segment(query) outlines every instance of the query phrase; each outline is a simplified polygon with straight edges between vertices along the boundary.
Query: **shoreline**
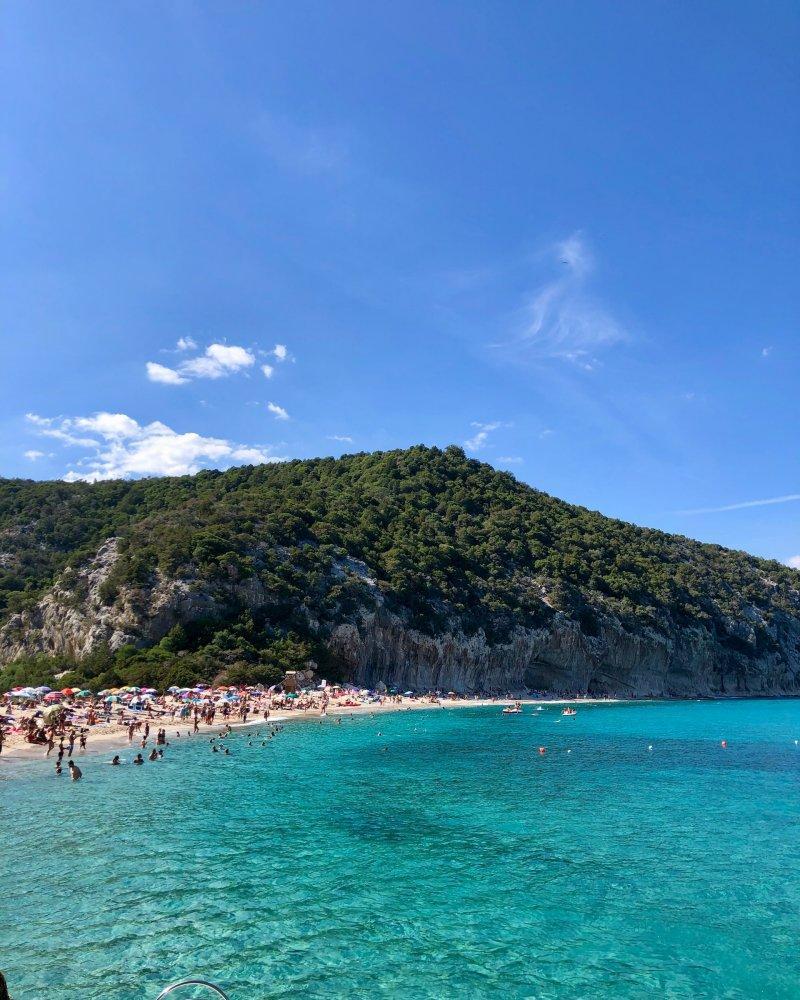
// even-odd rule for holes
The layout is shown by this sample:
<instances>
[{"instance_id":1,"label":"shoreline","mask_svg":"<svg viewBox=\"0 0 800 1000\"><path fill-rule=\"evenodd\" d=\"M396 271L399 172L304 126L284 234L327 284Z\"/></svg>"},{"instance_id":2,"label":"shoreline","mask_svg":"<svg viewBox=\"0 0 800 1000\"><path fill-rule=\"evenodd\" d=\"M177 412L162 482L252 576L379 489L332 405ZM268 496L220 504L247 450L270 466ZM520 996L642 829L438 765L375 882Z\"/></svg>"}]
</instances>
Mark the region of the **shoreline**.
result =
<instances>
[{"instance_id":1,"label":"shoreline","mask_svg":"<svg viewBox=\"0 0 800 1000\"><path fill-rule=\"evenodd\" d=\"M444 699L438 703L421 701L416 699L385 704L375 703L353 706L328 706L327 717L363 716L394 712L428 710L495 707L499 709L518 702L522 705L547 706L617 704L631 702L642 703L661 699L562 698L558 699L546 698L539 699L487 698L483 699ZM245 722L240 721L214 722L211 726L202 722L197 734L191 731L191 722L186 732L187 724L155 718L140 720L150 723L152 729L165 728L170 741L170 729L186 731L179 739L192 740L221 732L229 725L232 731L246 730L259 726L269 726L273 724L325 718L320 708L315 707L304 710L271 710L269 719L258 716ZM97 732L91 735L86 751L76 750L72 757L78 762L102 754L128 749L135 753L142 752L137 738L128 742L127 727L116 725L108 728L100 726ZM36 761L55 760L53 754L48 758L40 745L22 743L4 749L0 757L0 770L5 760L13 763ZM173 735L171 742L178 738Z\"/></svg>"},{"instance_id":2,"label":"shoreline","mask_svg":"<svg viewBox=\"0 0 800 1000\"><path fill-rule=\"evenodd\" d=\"M407 711L495 707L499 710L516 702L524 706L561 706L643 704L666 702L721 702L747 700L795 700L798 696L786 695L782 696L751 694L744 695L725 695L678 698L662 697L640 698L590 698L586 697L538 698L508 698L446 699L436 702L408 699L399 702L352 705L328 705L327 717L362 716ZM168 741L190 740L219 734L228 724L233 732L281 723L319 720L325 717L317 706L306 709L290 710L272 709L268 721L259 715L245 722L229 720L208 725L203 722L197 733L192 732L192 723L165 720L157 718L142 718L140 722L149 722L152 728L166 728ZM72 757L77 761L91 759L103 754L119 752L128 749L135 753L142 751L137 737L129 744L126 726L115 724L109 727L99 724L95 733L90 732L89 743L85 751L76 750ZM46 757L40 745L20 743L4 747L0 759L0 778L6 761L13 765L39 760L55 760L54 756ZM182 731L180 738L173 735L177 729ZM170 728L173 734L170 740Z\"/></svg>"}]
</instances>

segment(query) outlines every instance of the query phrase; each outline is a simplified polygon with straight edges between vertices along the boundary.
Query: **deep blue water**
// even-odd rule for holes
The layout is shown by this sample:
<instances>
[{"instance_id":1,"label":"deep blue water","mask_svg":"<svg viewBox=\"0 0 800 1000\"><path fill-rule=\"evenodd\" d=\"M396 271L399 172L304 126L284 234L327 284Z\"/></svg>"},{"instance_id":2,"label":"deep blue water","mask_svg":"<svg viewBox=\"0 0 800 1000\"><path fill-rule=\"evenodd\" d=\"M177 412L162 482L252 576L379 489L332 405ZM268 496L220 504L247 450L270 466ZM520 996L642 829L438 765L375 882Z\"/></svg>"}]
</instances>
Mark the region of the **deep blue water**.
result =
<instances>
[{"instance_id":1,"label":"deep blue water","mask_svg":"<svg viewBox=\"0 0 800 1000\"><path fill-rule=\"evenodd\" d=\"M559 708L504 718L497 708L418 711L335 721L292 723L263 749L250 731L231 738L231 757L210 754L207 739L179 740L161 763L115 769L88 755L80 784L53 776L51 762L0 763L3 847L0 863L0 960L15 1000L150 1000L167 982L193 972L219 982L234 1000L280 997L800 998L800 745L800 701L583 705L574 719L562 719Z\"/></svg>"}]
</instances>

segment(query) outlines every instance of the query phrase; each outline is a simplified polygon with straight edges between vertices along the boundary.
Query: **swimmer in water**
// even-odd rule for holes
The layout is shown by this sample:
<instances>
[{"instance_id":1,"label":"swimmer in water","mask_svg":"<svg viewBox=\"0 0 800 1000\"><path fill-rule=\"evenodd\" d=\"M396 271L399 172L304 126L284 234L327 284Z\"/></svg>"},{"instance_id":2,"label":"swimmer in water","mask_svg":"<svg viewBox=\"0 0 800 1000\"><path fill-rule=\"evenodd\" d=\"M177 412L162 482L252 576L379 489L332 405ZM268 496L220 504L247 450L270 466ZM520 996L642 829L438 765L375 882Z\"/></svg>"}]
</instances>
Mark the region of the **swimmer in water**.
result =
<instances>
[{"instance_id":1,"label":"swimmer in water","mask_svg":"<svg viewBox=\"0 0 800 1000\"><path fill-rule=\"evenodd\" d=\"M121 761L119 755L115 755L109 763L113 766L117 766L121 764Z\"/></svg>"},{"instance_id":2,"label":"swimmer in water","mask_svg":"<svg viewBox=\"0 0 800 1000\"><path fill-rule=\"evenodd\" d=\"M136 757L133 761L133 764L138 765L143 765L145 761L144 760L141 753L138 753Z\"/></svg>"},{"instance_id":3,"label":"swimmer in water","mask_svg":"<svg viewBox=\"0 0 800 1000\"><path fill-rule=\"evenodd\" d=\"M68 766L70 771L71 779L74 781L79 781L82 777L82 772L80 768L70 759L68 762Z\"/></svg>"}]
</instances>

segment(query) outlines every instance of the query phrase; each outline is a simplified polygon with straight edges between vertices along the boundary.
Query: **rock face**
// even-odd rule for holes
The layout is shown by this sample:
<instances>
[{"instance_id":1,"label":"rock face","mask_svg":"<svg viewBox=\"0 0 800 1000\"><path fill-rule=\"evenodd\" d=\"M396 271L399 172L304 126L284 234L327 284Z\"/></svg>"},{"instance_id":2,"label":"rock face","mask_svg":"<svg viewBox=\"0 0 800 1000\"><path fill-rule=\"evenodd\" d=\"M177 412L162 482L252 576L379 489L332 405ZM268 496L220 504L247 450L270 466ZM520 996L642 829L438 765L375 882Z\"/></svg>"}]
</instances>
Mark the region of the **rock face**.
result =
<instances>
[{"instance_id":1,"label":"rock face","mask_svg":"<svg viewBox=\"0 0 800 1000\"><path fill-rule=\"evenodd\" d=\"M38 603L32 611L13 615L0 630L0 663L9 662L30 654L65 655L79 659L106 644L112 651L128 644L142 648L157 643L176 624L223 617L232 599L248 607L264 606L267 597L260 582L255 576L227 588L208 589L207 584L191 578L168 578L158 575L155 585L142 589L127 589L115 595L112 602L103 592L103 585L108 579L118 558L117 539L111 538L104 543L87 566L76 572L68 572Z\"/></svg>"},{"instance_id":2,"label":"rock face","mask_svg":"<svg viewBox=\"0 0 800 1000\"><path fill-rule=\"evenodd\" d=\"M434 636L412 629L403 608L388 609L367 567L353 559L334 566L332 584L347 575L361 585L362 605L333 621L319 621L312 610L305 612L309 628L346 667L352 680L369 687L382 683L400 688L523 693L530 689L628 696L684 696L721 694L800 694L800 614L776 613L767 624L756 612L728 622L722 636L700 627L632 631L599 609L594 609L593 635L585 634L578 621L556 612L546 627L535 629L517 628L506 642L490 643L482 630L467 636L455 624ZM126 644L148 646L159 641L174 625L210 619L223 619L230 605L262 612L270 607L271 597L256 576L211 585L190 576L178 579L159 576L147 587L109 595L103 590L118 557L117 539L107 539L84 569L68 571L31 611L12 616L0 631L0 664L35 653L81 657L105 644L114 650ZM766 645L757 634L769 636Z\"/></svg>"},{"instance_id":3,"label":"rock face","mask_svg":"<svg viewBox=\"0 0 800 1000\"><path fill-rule=\"evenodd\" d=\"M447 633L432 638L407 628L399 617L381 612L363 612L357 620L334 627L329 645L350 667L355 681L369 687L380 681L399 687L417 689L434 688L459 691L510 691L543 690L627 696L684 696L722 694L784 694L800 692L800 621L791 618L780 624L784 634L781 649L756 658L728 651L705 630L679 630L667 637L652 633L632 634L614 620L607 620L596 637L584 635L577 622L557 614L549 628L517 631L509 642L490 646L482 632L469 637Z\"/></svg>"}]
</instances>

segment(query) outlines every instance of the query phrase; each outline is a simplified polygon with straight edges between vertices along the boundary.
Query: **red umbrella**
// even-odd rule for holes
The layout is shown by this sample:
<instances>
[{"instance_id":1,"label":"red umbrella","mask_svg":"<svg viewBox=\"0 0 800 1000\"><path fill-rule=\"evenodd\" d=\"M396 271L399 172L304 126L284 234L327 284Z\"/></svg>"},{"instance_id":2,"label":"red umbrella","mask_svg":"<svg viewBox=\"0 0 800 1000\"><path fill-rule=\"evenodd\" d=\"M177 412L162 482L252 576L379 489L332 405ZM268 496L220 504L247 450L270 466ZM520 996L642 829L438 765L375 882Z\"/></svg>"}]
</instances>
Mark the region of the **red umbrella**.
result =
<instances>
[{"instance_id":1,"label":"red umbrella","mask_svg":"<svg viewBox=\"0 0 800 1000\"><path fill-rule=\"evenodd\" d=\"M51 692L46 694L43 701L49 702L60 701L64 695L60 692Z\"/></svg>"}]
</instances>

